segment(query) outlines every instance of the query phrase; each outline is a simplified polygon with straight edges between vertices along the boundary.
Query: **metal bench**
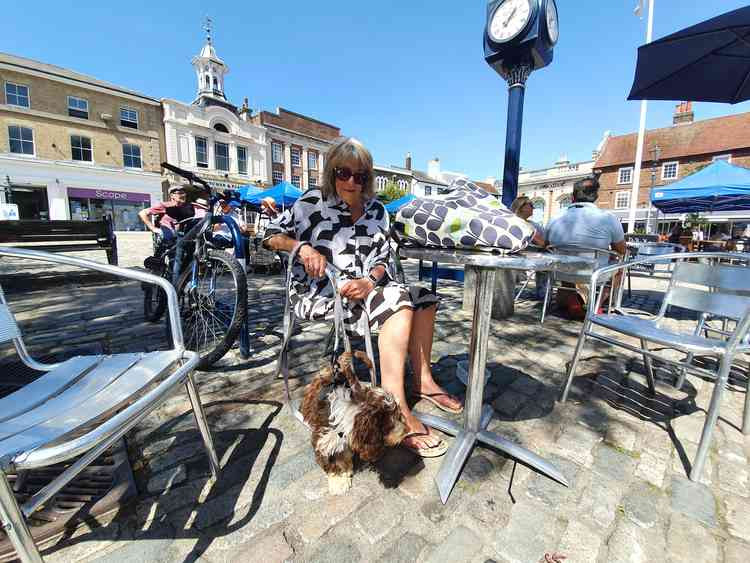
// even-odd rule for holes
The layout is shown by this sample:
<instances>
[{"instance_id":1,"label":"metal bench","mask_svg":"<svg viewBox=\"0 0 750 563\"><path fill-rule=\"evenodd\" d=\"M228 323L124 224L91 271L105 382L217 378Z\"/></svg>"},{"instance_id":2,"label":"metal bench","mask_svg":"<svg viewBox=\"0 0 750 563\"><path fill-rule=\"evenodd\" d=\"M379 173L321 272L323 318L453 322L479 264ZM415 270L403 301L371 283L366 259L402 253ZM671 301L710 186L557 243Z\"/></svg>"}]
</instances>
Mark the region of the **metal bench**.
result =
<instances>
[{"instance_id":1,"label":"metal bench","mask_svg":"<svg viewBox=\"0 0 750 563\"><path fill-rule=\"evenodd\" d=\"M110 265L117 265L118 261L116 238L111 217L106 215L102 221L34 220L0 221L0 244L8 246L20 246L48 252L68 252L98 250L105 250Z\"/></svg>"},{"instance_id":2,"label":"metal bench","mask_svg":"<svg viewBox=\"0 0 750 563\"><path fill-rule=\"evenodd\" d=\"M677 367L677 382L680 387L685 373L690 372L711 378L715 383L696 455L690 473L690 480L697 480L701 475L731 368L736 354L750 352L748 333L750 329L750 267L721 264L721 260L734 258L731 253L681 253L664 255L598 269L591 275L591 286L596 288L602 276L611 276L619 269L665 260L674 260L674 269L659 312L654 318L644 318L633 315L596 314L599 298L590 300L584 325L568 370L561 400L566 400L586 339L591 338L638 353L643 356L649 390L655 394L655 383L651 358ZM676 331L667 326L663 319L670 306L685 308L700 313L696 328L692 332ZM712 337L710 331L706 332L704 325L706 315L734 321L734 328ZM650 342L685 353L685 360L676 361L649 349ZM715 371L691 364L694 355L715 357L719 360ZM743 434L750 434L750 394L746 393L742 429ZM622 339L620 335L636 338L640 343L640 348ZM611 332L595 331L598 326ZM690 262L697 258L702 262Z\"/></svg>"},{"instance_id":3,"label":"metal bench","mask_svg":"<svg viewBox=\"0 0 750 563\"><path fill-rule=\"evenodd\" d=\"M24 249L0 247L0 255L50 262L100 271L112 275L158 285L166 292L173 348L165 351L74 357L56 364L43 364L31 358L24 344L21 332L0 288L0 343L12 342L21 360L32 369L46 373L0 401L0 520L22 562L38 562L42 560L25 521L29 517L128 431L170 396L181 384L185 384L196 421L209 457L212 474L218 476L219 464L201 402L191 374L198 361L198 354L184 349L176 291L166 280L149 274L84 260ZM61 474L19 507L6 475L71 460L81 456Z\"/></svg>"}]
</instances>

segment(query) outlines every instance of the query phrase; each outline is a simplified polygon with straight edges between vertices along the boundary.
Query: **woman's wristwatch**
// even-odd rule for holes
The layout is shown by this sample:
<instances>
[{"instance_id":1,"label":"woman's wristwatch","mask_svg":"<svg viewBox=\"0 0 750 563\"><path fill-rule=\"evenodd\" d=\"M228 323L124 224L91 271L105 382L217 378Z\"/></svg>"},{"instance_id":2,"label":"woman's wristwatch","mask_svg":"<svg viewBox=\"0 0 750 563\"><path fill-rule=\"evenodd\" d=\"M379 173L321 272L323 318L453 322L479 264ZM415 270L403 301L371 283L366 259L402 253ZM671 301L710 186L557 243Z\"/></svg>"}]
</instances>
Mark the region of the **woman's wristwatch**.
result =
<instances>
[{"instance_id":1,"label":"woman's wristwatch","mask_svg":"<svg viewBox=\"0 0 750 563\"><path fill-rule=\"evenodd\" d=\"M377 287L380 283L381 279L376 278L372 273L369 273L367 277L368 280L372 282L373 286L373 287Z\"/></svg>"}]
</instances>

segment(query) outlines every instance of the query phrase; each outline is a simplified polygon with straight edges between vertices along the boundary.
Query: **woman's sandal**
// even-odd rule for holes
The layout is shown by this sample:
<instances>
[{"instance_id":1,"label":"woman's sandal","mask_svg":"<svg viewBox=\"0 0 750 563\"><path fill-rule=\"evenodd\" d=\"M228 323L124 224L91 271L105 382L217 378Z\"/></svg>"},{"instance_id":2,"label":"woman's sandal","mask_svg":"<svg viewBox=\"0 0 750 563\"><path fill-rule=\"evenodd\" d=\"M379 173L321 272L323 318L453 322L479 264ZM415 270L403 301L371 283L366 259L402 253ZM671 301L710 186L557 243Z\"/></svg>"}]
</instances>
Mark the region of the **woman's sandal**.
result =
<instances>
[{"instance_id":1,"label":"woman's sandal","mask_svg":"<svg viewBox=\"0 0 750 563\"><path fill-rule=\"evenodd\" d=\"M408 445L403 442L410 437L433 436L430 428L426 426L426 432L414 432L410 433L402 440L401 445L411 451L424 458L428 458L439 457L445 454L448 448L448 444L442 439L438 437L438 442L435 446L422 448Z\"/></svg>"},{"instance_id":2,"label":"woman's sandal","mask_svg":"<svg viewBox=\"0 0 750 563\"><path fill-rule=\"evenodd\" d=\"M415 392L414 397L421 399L427 400L438 408L446 412L453 414L459 414L464 411L464 406L462 405L457 409L453 409L437 400L440 397L448 397L458 402L461 402L456 397L446 392L434 393L423 393Z\"/></svg>"}]
</instances>

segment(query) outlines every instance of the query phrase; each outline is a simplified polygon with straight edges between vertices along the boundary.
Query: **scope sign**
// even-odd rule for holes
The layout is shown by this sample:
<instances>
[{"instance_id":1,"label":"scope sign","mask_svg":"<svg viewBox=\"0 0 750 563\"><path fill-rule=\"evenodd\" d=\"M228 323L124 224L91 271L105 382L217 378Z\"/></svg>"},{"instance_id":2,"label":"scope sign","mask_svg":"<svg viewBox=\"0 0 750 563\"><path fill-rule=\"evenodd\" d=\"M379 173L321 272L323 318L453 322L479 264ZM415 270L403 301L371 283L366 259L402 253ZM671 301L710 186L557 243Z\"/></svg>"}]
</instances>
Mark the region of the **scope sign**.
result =
<instances>
[{"instance_id":1,"label":"scope sign","mask_svg":"<svg viewBox=\"0 0 750 563\"><path fill-rule=\"evenodd\" d=\"M125 193L120 192L108 191L96 190L96 198L107 199L118 199L127 200L129 196Z\"/></svg>"}]
</instances>

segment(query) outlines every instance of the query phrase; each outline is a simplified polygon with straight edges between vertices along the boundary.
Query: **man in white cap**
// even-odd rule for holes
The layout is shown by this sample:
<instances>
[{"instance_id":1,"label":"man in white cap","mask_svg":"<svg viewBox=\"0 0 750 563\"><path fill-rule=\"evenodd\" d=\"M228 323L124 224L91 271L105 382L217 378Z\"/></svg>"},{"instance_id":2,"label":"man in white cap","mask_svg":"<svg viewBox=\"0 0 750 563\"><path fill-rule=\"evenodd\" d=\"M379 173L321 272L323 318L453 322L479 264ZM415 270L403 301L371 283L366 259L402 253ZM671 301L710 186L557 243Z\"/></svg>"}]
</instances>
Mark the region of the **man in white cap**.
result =
<instances>
[{"instance_id":1,"label":"man in white cap","mask_svg":"<svg viewBox=\"0 0 750 563\"><path fill-rule=\"evenodd\" d=\"M165 202L161 202L149 208L142 210L137 214L149 231L162 236L164 241L167 242L174 241L177 224L183 220L195 216L195 209L193 205L187 202L187 196L185 188L179 185L174 185L169 188L170 201ZM150 217L152 215L157 216L160 220L160 226L158 227L153 223Z\"/></svg>"}]
</instances>

